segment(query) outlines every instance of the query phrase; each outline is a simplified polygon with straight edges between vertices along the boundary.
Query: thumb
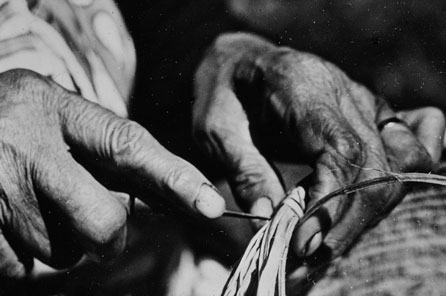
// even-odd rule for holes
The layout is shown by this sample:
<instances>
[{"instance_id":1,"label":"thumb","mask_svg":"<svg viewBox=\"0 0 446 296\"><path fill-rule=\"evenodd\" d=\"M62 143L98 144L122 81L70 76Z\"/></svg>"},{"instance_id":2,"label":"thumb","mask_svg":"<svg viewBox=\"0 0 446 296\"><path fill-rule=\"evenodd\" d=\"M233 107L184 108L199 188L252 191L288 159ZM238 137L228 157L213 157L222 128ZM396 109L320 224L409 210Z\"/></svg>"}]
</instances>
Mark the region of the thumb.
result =
<instances>
[{"instance_id":1,"label":"thumb","mask_svg":"<svg viewBox=\"0 0 446 296\"><path fill-rule=\"evenodd\" d=\"M213 117L212 124L205 124L210 121L204 121L204 125L195 130L194 135L197 143L201 145L206 154L217 161L224 167L227 178L234 196L242 209L253 214L270 217L273 211L283 198L285 193L282 185L280 179L271 165L259 151L255 146L252 140L249 129L249 124L247 119L239 116L219 116ZM259 221L254 221L255 227L260 227L263 223Z\"/></svg>"}]
</instances>

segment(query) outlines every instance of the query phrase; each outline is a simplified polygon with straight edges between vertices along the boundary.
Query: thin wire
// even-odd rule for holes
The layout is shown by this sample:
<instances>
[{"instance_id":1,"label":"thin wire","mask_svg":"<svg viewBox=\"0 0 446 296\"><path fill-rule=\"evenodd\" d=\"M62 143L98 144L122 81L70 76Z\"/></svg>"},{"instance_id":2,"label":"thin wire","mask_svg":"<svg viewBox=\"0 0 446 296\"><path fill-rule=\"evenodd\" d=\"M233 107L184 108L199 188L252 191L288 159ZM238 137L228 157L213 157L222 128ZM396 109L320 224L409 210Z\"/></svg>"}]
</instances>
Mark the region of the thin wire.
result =
<instances>
[{"instance_id":1,"label":"thin wire","mask_svg":"<svg viewBox=\"0 0 446 296\"><path fill-rule=\"evenodd\" d=\"M347 196L352 193L360 191L370 187L376 186L381 184L404 183L420 183L436 185L441 185L446 186L446 177L439 175L434 174L416 173L391 173L387 176L380 177L371 179L343 187L328 194L316 202L312 207L308 208L304 216L299 222L297 226L298 228L300 226L326 203L332 199L339 196Z\"/></svg>"}]
</instances>

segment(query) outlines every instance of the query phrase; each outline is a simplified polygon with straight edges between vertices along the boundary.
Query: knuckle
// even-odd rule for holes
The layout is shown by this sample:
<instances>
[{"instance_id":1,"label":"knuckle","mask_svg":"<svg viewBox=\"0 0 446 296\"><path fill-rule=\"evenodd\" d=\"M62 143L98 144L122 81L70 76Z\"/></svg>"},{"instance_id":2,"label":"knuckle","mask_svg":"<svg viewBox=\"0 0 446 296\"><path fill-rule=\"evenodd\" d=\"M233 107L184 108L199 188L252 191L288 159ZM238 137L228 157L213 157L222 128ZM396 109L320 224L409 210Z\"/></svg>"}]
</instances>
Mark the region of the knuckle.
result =
<instances>
[{"instance_id":1,"label":"knuckle","mask_svg":"<svg viewBox=\"0 0 446 296\"><path fill-rule=\"evenodd\" d=\"M242 175L249 176L257 176L257 172L261 172L266 171L268 166L264 158L254 146L250 145L236 145L235 147L231 147L230 166L231 170L229 173L235 176L240 176L240 178L247 179Z\"/></svg>"},{"instance_id":2,"label":"knuckle","mask_svg":"<svg viewBox=\"0 0 446 296\"><path fill-rule=\"evenodd\" d=\"M263 74L270 85L271 90L277 90L293 98L293 102L306 102L323 101L335 103L346 90L350 83L350 79L338 68L332 64L323 60L316 56L306 53L298 52L287 48L283 48L274 53L268 55L259 62L259 68L263 70Z\"/></svg>"},{"instance_id":3,"label":"knuckle","mask_svg":"<svg viewBox=\"0 0 446 296\"><path fill-rule=\"evenodd\" d=\"M11 89L11 87L21 91L34 92L41 91L43 86L47 86L50 85L49 81L44 77L37 73L33 71L25 69L15 69L9 70L4 72L0 74L0 81L6 86Z\"/></svg>"},{"instance_id":4,"label":"knuckle","mask_svg":"<svg viewBox=\"0 0 446 296\"><path fill-rule=\"evenodd\" d=\"M240 172L234 177L234 182L238 185L239 189L244 189L253 185L260 182L265 181L265 176L258 169L253 166L249 166L245 165L240 168Z\"/></svg>"},{"instance_id":5,"label":"knuckle","mask_svg":"<svg viewBox=\"0 0 446 296\"><path fill-rule=\"evenodd\" d=\"M242 202L247 203L242 205L243 206L248 207L250 202L253 201L248 199L259 197L257 196L253 196L259 188L265 186L269 181L275 177L268 174L269 170L265 166L264 162L260 160L256 155L246 154L241 158L234 160L234 171L229 175L233 177L232 178L231 182L235 189L235 191Z\"/></svg>"},{"instance_id":6,"label":"knuckle","mask_svg":"<svg viewBox=\"0 0 446 296\"><path fill-rule=\"evenodd\" d=\"M287 76L296 71L299 67L304 65L308 58L304 58L303 55L291 49L287 48L281 48L281 49L267 56L266 64L270 67L274 74L282 76Z\"/></svg>"},{"instance_id":7,"label":"knuckle","mask_svg":"<svg viewBox=\"0 0 446 296\"><path fill-rule=\"evenodd\" d=\"M221 119L217 116L206 116L206 117L198 122L196 126L196 133L200 136L208 138L213 136L214 135L224 134L228 129L228 124L226 123L224 118Z\"/></svg>"},{"instance_id":8,"label":"knuckle","mask_svg":"<svg viewBox=\"0 0 446 296\"><path fill-rule=\"evenodd\" d=\"M240 143L240 141L232 141L235 139L245 138L244 132L245 128L238 128L238 130L233 130L240 125L227 122L227 120L223 118L207 117L200 122L193 131L193 136L194 140L203 151L209 156L215 156L216 153L218 157L224 157L229 150L234 150ZM238 145L232 145L237 142Z\"/></svg>"},{"instance_id":9,"label":"knuckle","mask_svg":"<svg viewBox=\"0 0 446 296\"><path fill-rule=\"evenodd\" d=\"M59 98L63 97L63 90L47 78L33 71L24 69L12 69L4 72L0 74L0 88L2 91L0 97L0 101L19 103L25 103L32 108L38 108L46 107L46 110L55 110L55 103L59 102Z\"/></svg>"},{"instance_id":10,"label":"knuckle","mask_svg":"<svg viewBox=\"0 0 446 296\"><path fill-rule=\"evenodd\" d=\"M315 55L299 52L289 48L282 48L267 56L267 60L266 63L275 75L285 78L290 78L302 80L302 82L320 82L328 80L333 76L333 71L331 71L332 66Z\"/></svg>"},{"instance_id":11,"label":"knuckle","mask_svg":"<svg viewBox=\"0 0 446 296\"><path fill-rule=\"evenodd\" d=\"M234 192L237 202L244 211L251 211L253 204L258 196L259 191L257 187L258 183L255 182L264 182L263 176L259 173L251 172L238 176L239 180L235 182L233 186Z\"/></svg>"},{"instance_id":12,"label":"knuckle","mask_svg":"<svg viewBox=\"0 0 446 296\"><path fill-rule=\"evenodd\" d=\"M289 48L284 47L280 48L271 55L269 61L273 64L282 67L288 67L288 66L292 67L298 63L302 63L304 59L304 55L301 53L294 50L290 48Z\"/></svg>"},{"instance_id":13,"label":"knuckle","mask_svg":"<svg viewBox=\"0 0 446 296\"><path fill-rule=\"evenodd\" d=\"M39 74L30 70L24 69L11 69L0 74L0 80L3 81L14 82L12 83L25 80L23 81L32 81L38 77L39 77Z\"/></svg>"},{"instance_id":14,"label":"knuckle","mask_svg":"<svg viewBox=\"0 0 446 296\"><path fill-rule=\"evenodd\" d=\"M170 167L165 175L163 184L165 184L167 191L168 191L174 194L181 188L185 188L187 184L191 183L191 165L184 160L180 158L175 156L175 158L170 166ZM197 193L198 195L198 190Z\"/></svg>"},{"instance_id":15,"label":"knuckle","mask_svg":"<svg viewBox=\"0 0 446 296\"><path fill-rule=\"evenodd\" d=\"M365 153L362 141L360 139L357 135L353 133L347 132L338 137L333 141L332 146L337 155L345 161L352 164L358 165L362 165L365 160Z\"/></svg>"},{"instance_id":16,"label":"knuckle","mask_svg":"<svg viewBox=\"0 0 446 296\"><path fill-rule=\"evenodd\" d=\"M111 136L109 137L111 141L110 145L106 145L106 147L111 147L110 155L114 162L118 164L122 164L127 162L136 158L141 154L143 145L142 146L142 142L146 134L145 130L136 122L127 120L123 120L115 126L111 128Z\"/></svg>"}]
</instances>

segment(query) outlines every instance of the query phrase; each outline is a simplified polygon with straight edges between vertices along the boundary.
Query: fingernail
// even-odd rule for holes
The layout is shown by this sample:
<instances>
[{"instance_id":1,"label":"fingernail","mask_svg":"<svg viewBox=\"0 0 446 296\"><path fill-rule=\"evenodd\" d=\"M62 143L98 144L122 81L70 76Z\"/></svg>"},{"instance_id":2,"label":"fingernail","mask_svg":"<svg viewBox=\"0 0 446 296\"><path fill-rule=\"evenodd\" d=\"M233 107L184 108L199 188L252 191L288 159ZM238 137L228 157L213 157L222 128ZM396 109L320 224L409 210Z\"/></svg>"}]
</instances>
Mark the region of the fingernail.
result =
<instances>
[{"instance_id":1,"label":"fingernail","mask_svg":"<svg viewBox=\"0 0 446 296\"><path fill-rule=\"evenodd\" d=\"M305 197L305 189L303 187L299 186L297 188L297 192L299 196L299 198L303 201Z\"/></svg>"},{"instance_id":2,"label":"fingernail","mask_svg":"<svg viewBox=\"0 0 446 296\"><path fill-rule=\"evenodd\" d=\"M202 184L198 198L195 201L195 207L200 213L209 218L215 218L220 217L223 213L225 209L225 202L222 196L218 193L216 188L209 184L205 183Z\"/></svg>"},{"instance_id":3,"label":"fingernail","mask_svg":"<svg viewBox=\"0 0 446 296\"><path fill-rule=\"evenodd\" d=\"M311 255L320 245L322 241L322 234L321 232L317 232L312 236L306 244L304 248L301 253L301 256L304 257Z\"/></svg>"},{"instance_id":4,"label":"fingernail","mask_svg":"<svg viewBox=\"0 0 446 296\"><path fill-rule=\"evenodd\" d=\"M262 196L254 202L250 210L251 213L257 215L267 217L271 217L274 211L272 202L270 198L266 196ZM253 219L252 223L256 229L261 228L267 221L257 219Z\"/></svg>"},{"instance_id":5,"label":"fingernail","mask_svg":"<svg viewBox=\"0 0 446 296\"><path fill-rule=\"evenodd\" d=\"M293 198L299 205L302 211L302 212L299 214L303 216L303 213L305 209L305 191L302 186L301 188L300 186L295 188L289 193L288 198Z\"/></svg>"}]
</instances>

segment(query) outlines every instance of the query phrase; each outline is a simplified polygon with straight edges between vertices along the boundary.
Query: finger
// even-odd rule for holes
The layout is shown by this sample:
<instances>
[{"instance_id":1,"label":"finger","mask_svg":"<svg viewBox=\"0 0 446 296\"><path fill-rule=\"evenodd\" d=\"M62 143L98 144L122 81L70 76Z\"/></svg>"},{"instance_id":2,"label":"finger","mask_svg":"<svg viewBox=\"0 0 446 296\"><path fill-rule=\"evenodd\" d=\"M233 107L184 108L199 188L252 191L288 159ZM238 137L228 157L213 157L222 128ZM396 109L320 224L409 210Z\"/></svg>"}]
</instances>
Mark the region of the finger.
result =
<instances>
[{"instance_id":1,"label":"finger","mask_svg":"<svg viewBox=\"0 0 446 296\"><path fill-rule=\"evenodd\" d=\"M194 212L201 214L209 218L215 218L221 215L225 208L224 200L214 189L210 182L192 165L169 152L156 141L146 130L136 123L119 117L112 113L74 95L70 95L61 102L59 111L65 137L69 144L105 162L117 172L126 176L141 188L141 199L147 196L147 191L155 191L163 196L175 198ZM145 202L150 201L146 197Z\"/></svg>"},{"instance_id":2,"label":"finger","mask_svg":"<svg viewBox=\"0 0 446 296\"><path fill-rule=\"evenodd\" d=\"M436 152L435 144L431 144L434 140L429 139L426 147L420 142L408 126L404 124L392 122L382 127L380 134L390 164L393 170L404 172L427 172L432 169L433 159L431 156L437 157ZM397 116L385 101L381 101L377 112L376 121L378 123L390 118ZM433 149L431 154L427 151L427 145ZM438 136L438 131L434 131L434 136Z\"/></svg>"},{"instance_id":3,"label":"finger","mask_svg":"<svg viewBox=\"0 0 446 296\"><path fill-rule=\"evenodd\" d=\"M214 135L219 134L213 139L220 142L214 148L213 154L225 166L228 172L229 182L236 197L244 210L250 211L254 214L264 215L268 216L272 214L273 208L278 205L284 195L284 190L276 173L250 140L245 141L241 133L233 133L229 131L220 130ZM220 150L216 147L224 147Z\"/></svg>"},{"instance_id":4,"label":"finger","mask_svg":"<svg viewBox=\"0 0 446 296\"><path fill-rule=\"evenodd\" d=\"M345 209L349 207L351 203L351 199L345 198L341 198L330 201L325 205L314 215L296 229L293 240L293 247L297 255L302 257L311 255L320 245L328 232L339 220L345 213ZM309 190L310 201L308 207L310 207L321 198L327 194L353 182L356 178L357 168L351 168L344 164L338 163L337 168L330 167L324 158L330 159L334 156L327 152L319 158L314 171L312 185ZM328 163L334 162L331 159ZM343 172L347 172L345 175Z\"/></svg>"},{"instance_id":5,"label":"finger","mask_svg":"<svg viewBox=\"0 0 446 296\"><path fill-rule=\"evenodd\" d=\"M72 159L68 153L55 153L41 157L36 165L37 169L34 178L37 194L41 195L51 202L59 212L59 223L71 226L71 230L77 235L81 244L89 254L98 260L107 260L120 254L124 250L126 239L126 211L120 202L116 199L84 169Z\"/></svg>"},{"instance_id":6,"label":"finger","mask_svg":"<svg viewBox=\"0 0 446 296\"><path fill-rule=\"evenodd\" d=\"M278 176L272 167L255 146L251 137L248 119L240 102L230 88L221 88L215 96L204 98L213 102L200 105L201 100L197 101L194 112L194 136L196 141L211 159L216 159L225 169L233 193L242 209L257 215L270 216L274 207L278 205L284 196L284 190ZM261 226L262 222L256 221L257 227Z\"/></svg>"},{"instance_id":7,"label":"finger","mask_svg":"<svg viewBox=\"0 0 446 296\"><path fill-rule=\"evenodd\" d=\"M81 251L81 247L73 237L72 227L67 227L65 219L61 219L56 213L55 208L43 199L37 200L34 194L24 191L13 192L12 190L8 190L8 198L14 200L15 210L8 211L4 226L8 231L8 239L17 254L24 255L20 258L37 258L41 261L56 268L66 268L75 264L85 252Z\"/></svg>"},{"instance_id":8,"label":"finger","mask_svg":"<svg viewBox=\"0 0 446 296\"><path fill-rule=\"evenodd\" d=\"M351 87L350 92L351 100L344 100L341 106L342 114L323 105L318 106L317 113L313 112L307 115L306 122L311 122L319 129L307 130L306 135L314 135L312 139L306 136L307 146L304 150L309 151L311 155L320 155L316 160L313 184L309 192L311 199L309 206L327 194L350 184L379 176L385 172L390 170L380 138L375 128L369 124L375 114L369 110L373 107L373 96L364 88ZM366 193L360 193L347 197L341 197L329 202L313 217L304 223L294 234L294 249L299 256L308 256L318 249L323 240L325 246L329 246L330 251L334 257L340 255L371 221L384 212L387 206L386 199L394 199L392 189L387 192L377 190ZM302 122L297 109L294 119L291 115L290 122L297 126Z\"/></svg>"},{"instance_id":9,"label":"finger","mask_svg":"<svg viewBox=\"0 0 446 296\"><path fill-rule=\"evenodd\" d=\"M83 252L81 252L78 244L71 238L72 234L59 220L54 220L55 214L54 207L48 206L44 199L37 199L35 194L37 179L33 179L33 175L34 169L26 169L32 166L17 166L16 159L12 158L8 153L3 153L0 157L0 171L9 173L1 173L0 178L1 190L4 194L0 201L0 210L4 234L15 253L19 256L19 260L27 266L32 265L32 258L36 258L57 268L65 268L74 264L79 260ZM39 159L41 155L35 155L32 159ZM15 171L10 170L11 167L16 167Z\"/></svg>"},{"instance_id":10,"label":"finger","mask_svg":"<svg viewBox=\"0 0 446 296\"><path fill-rule=\"evenodd\" d=\"M20 262L20 261L17 255L11 247L6 239L0 229L0 283L2 283L2 288L6 284L11 284L16 281L26 278L27 272L24 263Z\"/></svg>"},{"instance_id":11,"label":"finger","mask_svg":"<svg viewBox=\"0 0 446 296\"><path fill-rule=\"evenodd\" d=\"M438 163L440 159L443 148L443 143L446 126L445 125L445 116L441 110L433 107L426 107L408 111L397 112L397 116L406 122L421 144L426 148L434 163Z\"/></svg>"},{"instance_id":12,"label":"finger","mask_svg":"<svg viewBox=\"0 0 446 296\"><path fill-rule=\"evenodd\" d=\"M362 142L359 136L351 127L344 118L327 109L324 117L337 123L337 125L326 125L326 129L321 134L311 133L314 137L307 140L312 143L311 152L310 148L306 148L306 151L310 151L312 155L319 155L315 161L314 170L311 183L312 185L309 189L310 202L308 206L309 207L327 194L346 185L353 183L359 174L359 168L364 165L364 158ZM293 241L293 247L296 253L300 256L308 256L316 250L331 227L336 224L344 213L344 209L349 208L352 199L340 198L329 202L318 211L318 213L305 222L302 226L296 229ZM323 143L318 150L317 143ZM321 116L312 120L320 120Z\"/></svg>"},{"instance_id":13,"label":"finger","mask_svg":"<svg viewBox=\"0 0 446 296\"><path fill-rule=\"evenodd\" d=\"M281 183L276 173L271 166L252 143L242 141L236 134L231 137L224 137L225 142L220 145L225 148L225 155L221 158L217 157L221 162L226 164L228 175L229 183L236 198L242 209L256 215L269 217L273 214L273 210L280 202L284 198L285 193ZM264 225L265 221L255 220L253 225L258 228Z\"/></svg>"}]
</instances>

